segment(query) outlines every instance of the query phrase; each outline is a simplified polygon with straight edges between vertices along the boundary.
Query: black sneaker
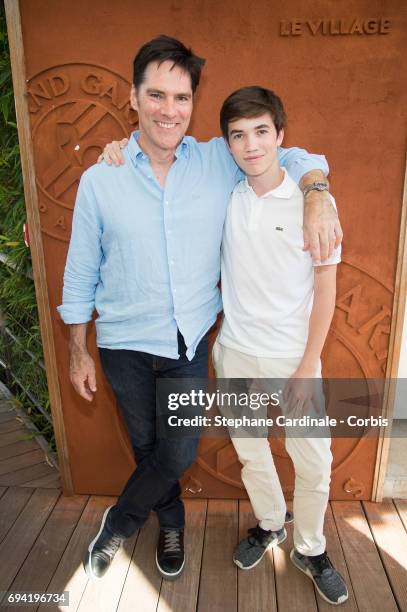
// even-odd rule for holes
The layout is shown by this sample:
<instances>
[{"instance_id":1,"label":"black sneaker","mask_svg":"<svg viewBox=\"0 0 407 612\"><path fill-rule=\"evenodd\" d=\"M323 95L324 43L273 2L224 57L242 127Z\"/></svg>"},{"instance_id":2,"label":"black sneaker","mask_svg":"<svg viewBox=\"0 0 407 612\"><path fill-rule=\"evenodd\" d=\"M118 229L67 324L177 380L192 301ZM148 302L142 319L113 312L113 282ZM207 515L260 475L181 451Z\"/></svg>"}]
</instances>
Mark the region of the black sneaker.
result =
<instances>
[{"instance_id":1,"label":"black sneaker","mask_svg":"<svg viewBox=\"0 0 407 612\"><path fill-rule=\"evenodd\" d=\"M233 559L234 563L240 568L246 570L251 569L259 563L265 554L267 550L280 544L286 539L287 535L286 531L284 527L276 531L268 531L264 530L259 525L248 530L248 537L244 539L239 543L234 552Z\"/></svg>"},{"instance_id":2,"label":"black sneaker","mask_svg":"<svg viewBox=\"0 0 407 612\"><path fill-rule=\"evenodd\" d=\"M175 580L182 574L185 562L184 545L184 530L162 529L160 532L156 552L156 564L159 571L163 578L169 580Z\"/></svg>"},{"instance_id":3,"label":"black sneaker","mask_svg":"<svg viewBox=\"0 0 407 612\"><path fill-rule=\"evenodd\" d=\"M84 565L85 570L89 578L94 579L102 578L108 569L116 553L125 539L113 533L105 526L107 516L111 506L106 509L103 516L99 532L89 546L87 556Z\"/></svg>"},{"instance_id":4,"label":"black sneaker","mask_svg":"<svg viewBox=\"0 0 407 612\"><path fill-rule=\"evenodd\" d=\"M301 555L297 550L293 549L289 555L294 565L309 577L313 581L318 592L324 600L333 605L338 605L344 602L348 599L348 592L345 581L338 571L333 566L325 551L322 555L310 556Z\"/></svg>"}]
</instances>

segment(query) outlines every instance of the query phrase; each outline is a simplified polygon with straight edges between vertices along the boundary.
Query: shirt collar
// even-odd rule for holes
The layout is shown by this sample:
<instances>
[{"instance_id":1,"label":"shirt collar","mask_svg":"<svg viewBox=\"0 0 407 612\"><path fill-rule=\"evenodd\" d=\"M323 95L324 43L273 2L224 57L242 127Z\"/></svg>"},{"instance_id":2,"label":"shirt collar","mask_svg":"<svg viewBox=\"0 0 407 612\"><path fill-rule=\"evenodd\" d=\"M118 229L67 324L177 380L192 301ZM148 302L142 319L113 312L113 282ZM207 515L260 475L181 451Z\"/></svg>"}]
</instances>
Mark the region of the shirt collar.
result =
<instances>
[{"instance_id":1,"label":"shirt collar","mask_svg":"<svg viewBox=\"0 0 407 612\"><path fill-rule=\"evenodd\" d=\"M297 187L297 184L291 178L288 174L285 168L282 168L284 175L283 181L275 188L266 193L259 197L254 192L251 186L249 185L247 177L244 178L238 186L238 192L250 192L261 200L270 196L285 199L289 199L294 193Z\"/></svg>"},{"instance_id":2,"label":"shirt collar","mask_svg":"<svg viewBox=\"0 0 407 612\"><path fill-rule=\"evenodd\" d=\"M140 133L139 131L135 131L131 134L127 148L131 159L136 166L143 160L149 161L149 158L140 147L138 143L138 140ZM177 159L182 156L186 156L188 152L188 144L187 137L184 137L178 146L175 152L175 156Z\"/></svg>"}]
</instances>

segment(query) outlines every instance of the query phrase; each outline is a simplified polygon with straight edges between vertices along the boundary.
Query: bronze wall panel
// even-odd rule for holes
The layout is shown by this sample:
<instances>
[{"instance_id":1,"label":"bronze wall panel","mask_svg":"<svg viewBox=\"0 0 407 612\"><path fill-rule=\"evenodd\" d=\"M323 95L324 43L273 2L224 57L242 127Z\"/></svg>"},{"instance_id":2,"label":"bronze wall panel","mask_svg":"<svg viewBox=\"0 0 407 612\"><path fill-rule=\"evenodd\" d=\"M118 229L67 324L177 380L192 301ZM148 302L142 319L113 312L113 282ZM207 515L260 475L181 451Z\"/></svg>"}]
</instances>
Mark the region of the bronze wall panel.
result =
<instances>
[{"instance_id":1,"label":"bronze wall panel","mask_svg":"<svg viewBox=\"0 0 407 612\"><path fill-rule=\"evenodd\" d=\"M135 120L127 108L133 55L143 42L163 32L180 38L207 59L190 133L202 140L218 133L218 113L221 102L233 89L252 83L274 88L284 100L289 119L285 145L301 145L315 152L324 152L330 161L332 190L336 197L345 234L342 263L339 269L337 309L324 356L325 375L383 377L386 363L397 258L405 158L406 61L405 56L406 5L400 0L386 2L353 0L346 3L291 0L281 3L274 0L222 0L157 0L153 4L139 0L68 2L20 0L43 244L65 422L75 493L117 494L134 466L127 437L106 383L99 382L98 394L91 406L73 393L68 374L68 330L59 319L55 307L60 303L63 271L69 239L72 213L78 178L93 163L103 143L129 133ZM332 497L336 499L367 498L371 496L377 440L366 440L356 445L350 440L334 442L335 458ZM218 497L245 496L238 479L238 467L225 440L224 448L207 450L205 441L196 465L185 479L191 494ZM291 467L279 442L273 442L273 449L288 495L292 486ZM97 360L93 331L88 342ZM217 453L230 457L224 464ZM98 365L98 380L103 379Z\"/></svg>"}]
</instances>

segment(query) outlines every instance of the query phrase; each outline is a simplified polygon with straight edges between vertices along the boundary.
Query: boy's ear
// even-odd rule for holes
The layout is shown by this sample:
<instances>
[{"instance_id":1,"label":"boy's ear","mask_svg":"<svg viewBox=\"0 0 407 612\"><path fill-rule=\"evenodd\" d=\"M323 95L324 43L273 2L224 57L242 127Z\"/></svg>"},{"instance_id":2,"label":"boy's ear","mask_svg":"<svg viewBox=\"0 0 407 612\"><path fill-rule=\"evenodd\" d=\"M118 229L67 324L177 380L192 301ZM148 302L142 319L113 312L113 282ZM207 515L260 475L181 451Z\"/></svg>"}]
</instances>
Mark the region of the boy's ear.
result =
<instances>
[{"instance_id":1,"label":"boy's ear","mask_svg":"<svg viewBox=\"0 0 407 612\"><path fill-rule=\"evenodd\" d=\"M279 133L277 137L277 146L280 146L283 141L284 137L284 129L282 128Z\"/></svg>"}]
</instances>

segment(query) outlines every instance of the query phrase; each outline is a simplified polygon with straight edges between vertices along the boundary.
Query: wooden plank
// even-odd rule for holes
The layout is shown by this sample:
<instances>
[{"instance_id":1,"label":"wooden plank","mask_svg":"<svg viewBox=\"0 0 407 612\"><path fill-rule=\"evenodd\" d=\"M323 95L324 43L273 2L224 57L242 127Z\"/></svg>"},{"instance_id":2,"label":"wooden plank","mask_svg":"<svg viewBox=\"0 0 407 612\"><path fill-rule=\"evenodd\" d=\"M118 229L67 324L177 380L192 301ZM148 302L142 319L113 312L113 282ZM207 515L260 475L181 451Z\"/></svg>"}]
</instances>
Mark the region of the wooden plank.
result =
<instances>
[{"instance_id":1,"label":"wooden plank","mask_svg":"<svg viewBox=\"0 0 407 612\"><path fill-rule=\"evenodd\" d=\"M26 453L26 452L38 449L38 445L35 440L23 440L0 448L0 461Z\"/></svg>"},{"instance_id":2,"label":"wooden plank","mask_svg":"<svg viewBox=\"0 0 407 612\"><path fill-rule=\"evenodd\" d=\"M88 496L76 496L66 497L60 496L57 502L31 550L8 590L46 592L51 580L88 500ZM10 612L14 611L15 607L9 606L4 609Z\"/></svg>"},{"instance_id":3,"label":"wooden plank","mask_svg":"<svg viewBox=\"0 0 407 612\"><path fill-rule=\"evenodd\" d=\"M0 433L0 448L16 442L21 441L28 440L31 434L21 425L19 428L13 431L6 433Z\"/></svg>"},{"instance_id":4,"label":"wooden plank","mask_svg":"<svg viewBox=\"0 0 407 612\"><path fill-rule=\"evenodd\" d=\"M37 449L23 454L0 461L0 476L27 467L41 463L45 462L45 458L43 450L37 448Z\"/></svg>"},{"instance_id":5,"label":"wooden plank","mask_svg":"<svg viewBox=\"0 0 407 612\"><path fill-rule=\"evenodd\" d=\"M117 609L118 604L131 562L132 556L139 532L138 529L135 534L126 540L121 548L116 554L113 562L107 573L101 581L93 581L89 580L86 586L77 611L84 612L91 610L97 610L97 612L110 612Z\"/></svg>"},{"instance_id":6,"label":"wooden plank","mask_svg":"<svg viewBox=\"0 0 407 612\"><path fill-rule=\"evenodd\" d=\"M238 505L236 500L209 500L208 504L207 517L201 573L201 579L197 610L199 612L212 612L216 610L227 612L235 612L237 608L237 569L232 560L232 555L238 539Z\"/></svg>"},{"instance_id":7,"label":"wooden plank","mask_svg":"<svg viewBox=\"0 0 407 612\"><path fill-rule=\"evenodd\" d=\"M346 612L357 612L358 610L350 576L349 575L340 540L333 515L331 506L328 504L325 520L324 531L327 542L327 549L328 555L336 569L340 572L346 583L349 594L349 598L345 603L340 605L340 610ZM327 603L316 593L319 612L332 612L332 605ZM354 502L358 504L360 502Z\"/></svg>"},{"instance_id":8,"label":"wooden plank","mask_svg":"<svg viewBox=\"0 0 407 612\"><path fill-rule=\"evenodd\" d=\"M367 521L360 503L342 501L331 502L334 517L348 569L352 582L355 597L360 612L370 612L377 609L378 603L381 610L388 612L397 612L397 606Z\"/></svg>"},{"instance_id":9,"label":"wooden plank","mask_svg":"<svg viewBox=\"0 0 407 612\"><path fill-rule=\"evenodd\" d=\"M48 489L36 489L3 540L0 546L0 566L2 570L0 574L0 591L7 591L33 545L55 504L59 496L59 491Z\"/></svg>"},{"instance_id":10,"label":"wooden plank","mask_svg":"<svg viewBox=\"0 0 407 612\"><path fill-rule=\"evenodd\" d=\"M0 542L2 541L24 508L34 491L19 489L21 488L11 487L5 491L0 500Z\"/></svg>"},{"instance_id":11,"label":"wooden plank","mask_svg":"<svg viewBox=\"0 0 407 612\"><path fill-rule=\"evenodd\" d=\"M256 567L251 570L238 570L237 574L238 582L238 612L251 612L254 610L258 612L272 612L277 611L276 589L275 585L273 553L271 549L266 554L262 560ZM257 524L257 521L253 514L251 506L249 501L239 501L239 541L247 536L247 530Z\"/></svg>"},{"instance_id":12,"label":"wooden plank","mask_svg":"<svg viewBox=\"0 0 407 612\"><path fill-rule=\"evenodd\" d=\"M397 510L405 529L407 530L407 500L404 500L394 499L393 502Z\"/></svg>"},{"instance_id":13,"label":"wooden plank","mask_svg":"<svg viewBox=\"0 0 407 612\"><path fill-rule=\"evenodd\" d=\"M35 286L36 296L46 371L52 418L64 491L67 495L73 493L73 485L69 461L69 451L66 437L58 375L47 284L45 263L43 250L37 190L32 139L27 96L27 85L19 3L14 0L5 0L5 6L13 84L14 97L17 120L27 218L27 222L30 229L30 248Z\"/></svg>"},{"instance_id":14,"label":"wooden plank","mask_svg":"<svg viewBox=\"0 0 407 612\"><path fill-rule=\"evenodd\" d=\"M22 484L21 487L30 487L37 488L35 487L48 488L61 488L61 483L60 479L59 474L55 469L54 472L44 476L40 477L28 482Z\"/></svg>"},{"instance_id":15,"label":"wooden plank","mask_svg":"<svg viewBox=\"0 0 407 612\"><path fill-rule=\"evenodd\" d=\"M0 413L0 424L13 420L16 418L14 411L8 410L8 411Z\"/></svg>"},{"instance_id":16,"label":"wooden plank","mask_svg":"<svg viewBox=\"0 0 407 612\"><path fill-rule=\"evenodd\" d=\"M376 545L379 549L382 562L386 570L387 576L398 605L401 610L407 610L407 533L395 507L392 502L380 503L363 502L363 504L367 517Z\"/></svg>"},{"instance_id":17,"label":"wooden plank","mask_svg":"<svg viewBox=\"0 0 407 612\"><path fill-rule=\"evenodd\" d=\"M314 588L311 580L295 567L290 560L290 552L294 546L293 539L293 524L286 526L287 532L287 540L279 546L273 549L273 557L274 561L277 603L278 610L283 612L288 611L315 612L318 610ZM288 508L292 511L292 504L287 504Z\"/></svg>"},{"instance_id":18,"label":"wooden plank","mask_svg":"<svg viewBox=\"0 0 407 612\"><path fill-rule=\"evenodd\" d=\"M57 459L54 452L50 448L48 443L43 436L38 430L28 416L19 405L15 405L15 411L18 418L27 431L36 441L39 447L43 449L44 452L47 456L47 460L51 463L58 469Z\"/></svg>"},{"instance_id":19,"label":"wooden plank","mask_svg":"<svg viewBox=\"0 0 407 612\"><path fill-rule=\"evenodd\" d=\"M140 531L131 561L129 569L117 610L121 612L156 612L162 580L159 574L156 566L155 557L156 544L158 539L158 522L155 514L151 514L146 524Z\"/></svg>"},{"instance_id":20,"label":"wooden plank","mask_svg":"<svg viewBox=\"0 0 407 612\"><path fill-rule=\"evenodd\" d=\"M7 487L0 486L0 499L5 492L6 492L7 488Z\"/></svg>"},{"instance_id":21,"label":"wooden plank","mask_svg":"<svg viewBox=\"0 0 407 612\"><path fill-rule=\"evenodd\" d=\"M0 400L0 414L9 412L13 410L14 408L14 404L12 400Z\"/></svg>"},{"instance_id":22,"label":"wooden plank","mask_svg":"<svg viewBox=\"0 0 407 612\"><path fill-rule=\"evenodd\" d=\"M184 499L186 516L185 531L185 544L186 564L185 569L182 575L177 581L173 582L163 580L158 603L157 612L171 612L175 610L196 610L198 596L200 572L205 531L205 527L207 508L207 500L201 499Z\"/></svg>"},{"instance_id":23,"label":"wooden plank","mask_svg":"<svg viewBox=\"0 0 407 612\"><path fill-rule=\"evenodd\" d=\"M12 486L21 485L34 479L43 476L55 473L55 468L51 467L45 462L42 462L35 465L31 466L15 471L0 476L0 485Z\"/></svg>"},{"instance_id":24,"label":"wooden plank","mask_svg":"<svg viewBox=\"0 0 407 612\"><path fill-rule=\"evenodd\" d=\"M79 604L87 583L88 579L83 566L83 562L89 544L98 532L103 514L106 508L115 502L115 498L102 496L92 496L88 501L65 550L61 558L57 568L48 586L48 592L58 592L69 591L69 610L76 610ZM39 607L39 610L49 610L49 607L45 604Z\"/></svg>"},{"instance_id":25,"label":"wooden plank","mask_svg":"<svg viewBox=\"0 0 407 612\"><path fill-rule=\"evenodd\" d=\"M15 418L15 419L0 424L0 435L6 434L6 433L14 431L21 429L23 429L21 421L19 419Z\"/></svg>"}]
</instances>

